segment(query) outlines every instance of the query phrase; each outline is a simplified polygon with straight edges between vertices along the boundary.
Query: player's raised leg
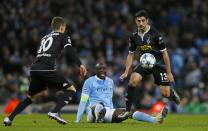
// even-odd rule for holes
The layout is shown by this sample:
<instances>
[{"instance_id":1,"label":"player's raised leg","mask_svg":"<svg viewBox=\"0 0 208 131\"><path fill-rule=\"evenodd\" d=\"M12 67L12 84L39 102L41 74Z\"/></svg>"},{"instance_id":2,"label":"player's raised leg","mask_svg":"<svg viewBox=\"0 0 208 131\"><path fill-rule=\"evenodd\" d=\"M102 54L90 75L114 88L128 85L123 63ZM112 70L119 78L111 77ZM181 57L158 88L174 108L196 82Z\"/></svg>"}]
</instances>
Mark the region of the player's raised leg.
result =
<instances>
[{"instance_id":1,"label":"player's raised leg","mask_svg":"<svg viewBox=\"0 0 208 131\"><path fill-rule=\"evenodd\" d=\"M157 85L160 85L160 89L162 96L167 98L172 101L176 104L178 104L176 105L180 104L180 98L178 94L177 94L175 90L170 87L171 83L167 78L167 74L165 68L161 66L155 66L153 72L154 78Z\"/></svg>"},{"instance_id":2,"label":"player's raised leg","mask_svg":"<svg viewBox=\"0 0 208 131\"><path fill-rule=\"evenodd\" d=\"M26 99L19 103L12 113L10 115L4 119L4 122L3 122L5 126L11 126L12 124L13 119L20 113L28 106L32 103L33 99L33 96L39 92L45 89L45 85L44 82L43 82L39 79L37 78L36 73L32 72L31 73L31 79L29 87L28 96L27 95Z\"/></svg>"},{"instance_id":3,"label":"player's raised leg","mask_svg":"<svg viewBox=\"0 0 208 131\"><path fill-rule=\"evenodd\" d=\"M172 88L169 86L164 86L160 85L160 90L162 95L172 101L176 104L178 104L176 105L180 104L180 98L176 91Z\"/></svg>"},{"instance_id":4,"label":"player's raised leg","mask_svg":"<svg viewBox=\"0 0 208 131\"><path fill-rule=\"evenodd\" d=\"M19 103L12 113L7 117L5 118L3 123L4 123L5 126L11 126L12 124L12 122L16 115L22 112L26 107L32 103L32 100L31 99L27 97L26 99Z\"/></svg>"}]
</instances>

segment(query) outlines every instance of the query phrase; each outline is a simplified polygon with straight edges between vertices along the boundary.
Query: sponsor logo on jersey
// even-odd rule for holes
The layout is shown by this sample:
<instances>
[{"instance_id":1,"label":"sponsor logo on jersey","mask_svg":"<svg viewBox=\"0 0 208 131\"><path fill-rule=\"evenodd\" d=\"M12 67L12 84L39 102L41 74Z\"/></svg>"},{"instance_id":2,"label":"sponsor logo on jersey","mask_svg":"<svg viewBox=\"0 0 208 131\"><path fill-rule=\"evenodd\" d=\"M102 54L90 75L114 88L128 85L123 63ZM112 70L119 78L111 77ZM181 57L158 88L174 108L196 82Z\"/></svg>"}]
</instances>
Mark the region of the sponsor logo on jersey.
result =
<instances>
[{"instance_id":1,"label":"sponsor logo on jersey","mask_svg":"<svg viewBox=\"0 0 208 131\"><path fill-rule=\"evenodd\" d=\"M153 50L153 47L151 45L147 44L146 45L140 46L140 50L143 51L149 50Z\"/></svg>"}]
</instances>

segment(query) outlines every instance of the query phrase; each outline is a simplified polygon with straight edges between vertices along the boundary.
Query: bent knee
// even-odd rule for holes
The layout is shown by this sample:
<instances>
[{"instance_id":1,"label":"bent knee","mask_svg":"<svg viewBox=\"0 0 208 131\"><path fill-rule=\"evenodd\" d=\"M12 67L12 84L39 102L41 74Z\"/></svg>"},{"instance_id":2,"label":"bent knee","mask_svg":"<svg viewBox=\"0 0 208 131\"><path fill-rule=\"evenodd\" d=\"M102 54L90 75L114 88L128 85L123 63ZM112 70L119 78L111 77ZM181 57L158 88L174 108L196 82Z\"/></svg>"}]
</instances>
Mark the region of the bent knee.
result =
<instances>
[{"instance_id":1,"label":"bent knee","mask_svg":"<svg viewBox=\"0 0 208 131\"><path fill-rule=\"evenodd\" d=\"M164 97L169 97L170 95L170 87L168 86L162 86L160 87L161 93Z\"/></svg>"},{"instance_id":2,"label":"bent knee","mask_svg":"<svg viewBox=\"0 0 208 131\"><path fill-rule=\"evenodd\" d=\"M142 76L141 75L137 73L133 73L130 78L129 83L128 85L133 87L137 87L140 83L141 79L142 81Z\"/></svg>"}]
</instances>

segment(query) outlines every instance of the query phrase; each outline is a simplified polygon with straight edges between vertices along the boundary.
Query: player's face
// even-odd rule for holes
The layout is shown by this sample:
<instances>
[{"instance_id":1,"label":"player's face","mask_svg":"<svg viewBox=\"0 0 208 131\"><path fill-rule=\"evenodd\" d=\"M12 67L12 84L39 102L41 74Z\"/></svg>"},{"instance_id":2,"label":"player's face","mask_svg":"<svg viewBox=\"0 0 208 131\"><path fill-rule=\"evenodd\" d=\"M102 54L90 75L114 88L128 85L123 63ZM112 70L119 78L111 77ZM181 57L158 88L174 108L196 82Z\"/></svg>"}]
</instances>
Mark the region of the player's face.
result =
<instances>
[{"instance_id":1,"label":"player's face","mask_svg":"<svg viewBox=\"0 0 208 131\"><path fill-rule=\"evenodd\" d=\"M139 29L140 30L145 31L148 24L148 19L143 16L141 17L137 17L135 20L136 24Z\"/></svg>"},{"instance_id":2,"label":"player's face","mask_svg":"<svg viewBox=\"0 0 208 131\"><path fill-rule=\"evenodd\" d=\"M97 67L97 76L101 79L105 79L106 73L106 69L105 65L99 65L101 66Z\"/></svg>"}]
</instances>

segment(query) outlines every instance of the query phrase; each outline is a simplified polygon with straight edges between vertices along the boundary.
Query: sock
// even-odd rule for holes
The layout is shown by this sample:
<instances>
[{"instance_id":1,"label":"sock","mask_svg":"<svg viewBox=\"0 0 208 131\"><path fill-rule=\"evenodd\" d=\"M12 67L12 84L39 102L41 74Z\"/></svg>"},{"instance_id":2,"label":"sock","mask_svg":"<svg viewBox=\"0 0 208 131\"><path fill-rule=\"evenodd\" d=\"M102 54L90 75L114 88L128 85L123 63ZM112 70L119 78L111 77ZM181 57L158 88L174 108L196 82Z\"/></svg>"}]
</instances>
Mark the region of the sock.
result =
<instances>
[{"instance_id":1,"label":"sock","mask_svg":"<svg viewBox=\"0 0 208 131\"><path fill-rule=\"evenodd\" d=\"M170 98L172 98L172 99L176 97L174 93L174 89L172 88L170 88Z\"/></svg>"},{"instance_id":2,"label":"sock","mask_svg":"<svg viewBox=\"0 0 208 131\"><path fill-rule=\"evenodd\" d=\"M131 86L128 86L126 98L126 111L129 111L130 112L133 101L134 95L134 90L135 88Z\"/></svg>"},{"instance_id":3,"label":"sock","mask_svg":"<svg viewBox=\"0 0 208 131\"><path fill-rule=\"evenodd\" d=\"M142 112L137 111L135 112L134 112L132 116L134 120L141 121L143 121L153 123L157 123L156 118L147 114Z\"/></svg>"},{"instance_id":4,"label":"sock","mask_svg":"<svg viewBox=\"0 0 208 131\"><path fill-rule=\"evenodd\" d=\"M32 100L28 98L26 98L26 99L19 103L12 113L9 115L9 119L12 121L16 115L23 111L26 107L32 103Z\"/></svg>"},{"instance_id":5,"label":"sock","mask_svg":"<svg viewBox=\"0 0 208 131\"><path fill-rule=\"evenodd\" d=\"M168 97L163 95L163 97L164 97L170 100L174 100L175 96L172 88L170 88L170 95Z\"/></svg>"},{"instance_id":6,"label":"sock","mask_svg":"<svg viewBox=\"0 0 208 131\"><path fill-rule=\"evenodd\" d=\"M65 105L69 104L70 100L71 100L74 93L75 92L69 91L64 91L64 93L59 95L57 99L58 99L56 106L55 105L54 109L52 109L51 113L52 111L52 113L56 113L60 111Z\"/></svg>"}]
</instances>

